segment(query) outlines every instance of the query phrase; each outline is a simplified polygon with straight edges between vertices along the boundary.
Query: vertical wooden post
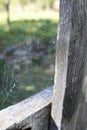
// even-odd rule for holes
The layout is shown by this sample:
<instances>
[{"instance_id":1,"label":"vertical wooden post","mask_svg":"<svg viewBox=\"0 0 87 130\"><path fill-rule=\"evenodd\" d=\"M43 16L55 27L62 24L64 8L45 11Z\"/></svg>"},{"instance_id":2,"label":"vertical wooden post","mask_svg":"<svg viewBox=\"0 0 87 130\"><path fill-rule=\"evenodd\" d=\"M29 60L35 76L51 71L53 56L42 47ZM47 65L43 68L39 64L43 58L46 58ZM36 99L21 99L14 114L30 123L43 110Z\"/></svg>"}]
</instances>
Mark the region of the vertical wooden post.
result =
<instances>
[{"instance_id":1,"label":"vertical wooden post","mask_svg":"<svg viewBox=\"0 0 87 130\"><path fill-rule=\"evenodd\" d=\"M72 120L72 118L77 108L79 101L80 94L81 92L83 79L84 73L85 59L87 48L86 44L87 40L87 18L87 14L86 10L87 8L87 4L86 0L61 0L60 3L60 12L59 31L57 41L57 47L56 45L57 50L56 55L56 59L55 78L55 82L53 96L52 112L51 117L52 115L52 120L53 124L55 124L53 129L51 126L51 130L61 130L65 130L65 126L63 126L64 122L68 122L67 123Z\"/></svg>"}]
</instances>

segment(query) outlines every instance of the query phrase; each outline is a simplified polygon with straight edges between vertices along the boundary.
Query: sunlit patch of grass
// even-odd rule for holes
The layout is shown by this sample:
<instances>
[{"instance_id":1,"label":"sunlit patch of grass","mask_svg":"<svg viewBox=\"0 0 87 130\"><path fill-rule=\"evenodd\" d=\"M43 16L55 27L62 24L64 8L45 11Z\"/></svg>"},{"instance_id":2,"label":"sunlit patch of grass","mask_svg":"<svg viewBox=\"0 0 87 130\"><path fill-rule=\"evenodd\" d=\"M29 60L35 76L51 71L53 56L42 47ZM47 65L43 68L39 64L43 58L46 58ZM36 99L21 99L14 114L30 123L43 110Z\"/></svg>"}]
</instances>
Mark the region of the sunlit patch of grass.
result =
<instances>
[{"instance_id":1,"label":"sunlit patch of grass","mask_svg":"<svg viewBox=\"0 0 87 130\"><path fill-rule=\"evenodd\" d=\"M33 86L25 86L25 90L28 91L34 91L35 90L35 86L31 85Z\"/></svg>"},{"instance_id":2,"label":"sunlit patch of grass","mask_svg":"<svg viewBox=\"0 0 87 130\"><path fill-rule=\"evenodd\" d=\"M10 14L10 20L11 22L10 29L6 23L7 15L5 11L4 12L0 12L0 18L1 16L0 25L0 51L1 51L6 48L12 45L16 45L22 42L24 42L28 39L33 40L37 40L42 42L40 43L44 43L44 42L48 43L50 38L54 39L54 37L56 37L57 28L58 16L58 12L57 12L50 10L39 10L35 12L36 11L24 11L24 12L19 14L18 12L13 12L15 11L11 9Z\"/></svg>"},{"instance_id":3,"label":"sunlit patch of grass","mask_svg":"<svg viewBox=\"0 0 87 130\"><path fill-rule=\"evenodd\" d=\"M47 20L51 20L58 21L59 18L58 13L58 12L51 10L45 10L31 11L25 11L21 13L18 13L18 11L12 10L10 12L10 19L11 23L13 21L25 20L23 19L30 20L41 20L39 19ZM7 15L6 11L1 12L3 11L1 11L0 13L1 21L0 19L0 24L6 24Z\"/></svg>"},{"instance_id":4,"label":"sunlit patch of grass","mask_svg":"<svg viewBox=\"0 0 87 130\"><path fill-rule=\"evenodd\" d=\"M22 86L18 86L18 91L22 90L20 91L26 91L30 92L31 91L35 91L35 86L34 85L30 85L26 86L27 85L20 85Z\"/></svg>"}]
</instances>

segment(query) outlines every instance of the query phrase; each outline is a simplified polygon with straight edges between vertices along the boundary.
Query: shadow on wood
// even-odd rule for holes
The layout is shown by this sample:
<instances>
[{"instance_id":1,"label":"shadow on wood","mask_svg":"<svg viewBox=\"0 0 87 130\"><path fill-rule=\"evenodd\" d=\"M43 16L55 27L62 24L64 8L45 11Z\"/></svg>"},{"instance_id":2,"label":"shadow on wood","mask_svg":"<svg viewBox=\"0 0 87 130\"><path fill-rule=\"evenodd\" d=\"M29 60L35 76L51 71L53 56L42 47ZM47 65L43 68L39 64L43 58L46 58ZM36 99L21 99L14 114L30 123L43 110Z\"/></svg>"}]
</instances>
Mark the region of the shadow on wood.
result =
<instances>
[{"instance_id":1,"label":"shadow on wood","mask_svg":"<svg viewBox=\"0 0 87 130\"><path fill-rule=\"evenodd\" d=\"M50 130L58 130L58 127L57 127L55 122L52 118L51 116L51 119Z\"/></svg>"}]
</instances>

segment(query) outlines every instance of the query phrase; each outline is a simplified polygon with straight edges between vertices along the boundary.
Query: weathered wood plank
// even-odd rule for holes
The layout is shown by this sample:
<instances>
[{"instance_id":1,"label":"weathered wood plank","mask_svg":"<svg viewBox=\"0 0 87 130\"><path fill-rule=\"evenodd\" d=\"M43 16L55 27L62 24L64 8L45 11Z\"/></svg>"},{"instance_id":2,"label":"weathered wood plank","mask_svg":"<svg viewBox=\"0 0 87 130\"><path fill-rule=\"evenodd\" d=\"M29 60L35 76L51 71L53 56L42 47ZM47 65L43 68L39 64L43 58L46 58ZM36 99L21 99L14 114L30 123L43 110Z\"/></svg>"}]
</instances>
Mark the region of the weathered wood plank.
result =
<instances>
[{"instance_id":1,"label":"weathered wood plank","mask_svg":"<svg viewBox=\"0 0 87 130\"><path fill-rule=\"evenodd\" d=\"M0 130L26 130L27 128L31 128L33 130L48 130L49 121L50 115L51 106L52 98L52 88L49 88L45 90L25 100L15 105L9 107L0 111Z\"/></svg>"},{"instance_id":2,"label":"weathered wood plank","mask_svg":"<svg viewBox=\"0 0 87 130\"><path fill-rule=\"evenodd\" d=\"M80 96L82 90L82 86L84 74L85 63L87 48L87 24L87 4L86 0L61 0L60 3L60 15L59 30L57 44L56 62L55 81L54 90L53 94L54 93L52 109L52 118L55 124L55 130L61 130L61 129L65 130L65 125L66 125L71 121L73 116L75 112L78 107ZM62 121L62 126L61 124Z\"/></svg>"},{"instance_id":3,"label":"weathered wood plank","mask_svg":"<svg viewBox=\"0 0 87 130\"><path fill-rule=\"evenodd\" d=\"M53 96L52 113L52 118L55 124L56 125L54 130L60 130L61 128L62 113L63 107L63 103L65 91L66 85L67 74L68 60L69 46L70 38L70 34L71 18L71 14L72 6L71 1L67 0L61 0L60 3L60 14L59 29L56 48L57 49L56 52L56 59L55 76L55 82Z\"/></svg>"}]
</instances>

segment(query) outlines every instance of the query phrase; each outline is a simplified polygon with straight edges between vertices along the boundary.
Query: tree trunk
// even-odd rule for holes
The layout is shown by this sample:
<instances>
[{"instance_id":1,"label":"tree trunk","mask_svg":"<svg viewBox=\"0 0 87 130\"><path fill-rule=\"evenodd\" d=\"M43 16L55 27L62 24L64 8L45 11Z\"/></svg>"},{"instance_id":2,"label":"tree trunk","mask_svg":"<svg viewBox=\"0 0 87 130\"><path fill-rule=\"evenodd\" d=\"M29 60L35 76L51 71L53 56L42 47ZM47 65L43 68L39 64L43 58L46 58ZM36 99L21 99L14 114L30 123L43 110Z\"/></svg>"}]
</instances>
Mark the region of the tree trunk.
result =
<instances>
[{"instance_id":1,"label":"tree trunk","mask_svg":"<svg viewBox=\"0 0 87 130\"><path fill-rule=\"evenodd\" d=\"M7 23L9 27L10 25L10 0L5 0L6 3L5 3L7 14Z\"/></svg>"}]
</instances>

